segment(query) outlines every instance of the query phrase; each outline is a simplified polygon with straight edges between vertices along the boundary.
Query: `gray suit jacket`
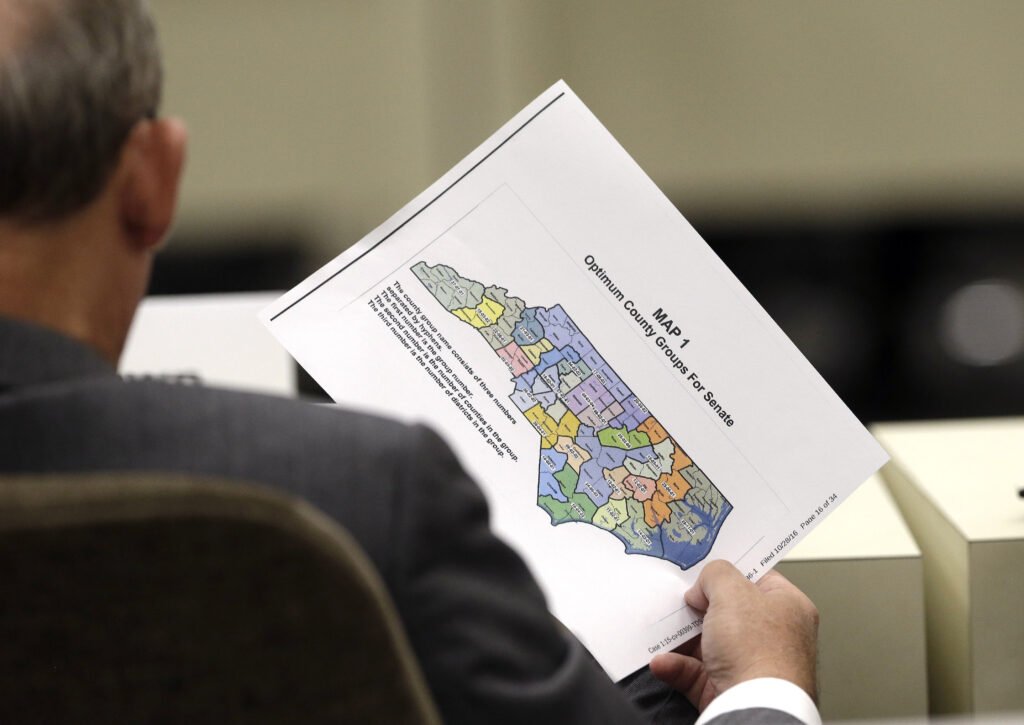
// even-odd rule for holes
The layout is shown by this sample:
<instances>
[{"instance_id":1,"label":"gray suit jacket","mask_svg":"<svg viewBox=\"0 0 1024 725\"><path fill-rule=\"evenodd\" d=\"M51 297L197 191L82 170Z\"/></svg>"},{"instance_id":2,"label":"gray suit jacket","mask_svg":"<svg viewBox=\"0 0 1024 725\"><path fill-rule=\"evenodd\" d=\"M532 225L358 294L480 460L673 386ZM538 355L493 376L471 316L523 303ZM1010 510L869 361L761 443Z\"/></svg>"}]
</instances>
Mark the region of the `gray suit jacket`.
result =
<instances>
[{"instance_id":1,"label":"gray suit jacket","mask_svg":"<svg viewBox=\"0 0 1024 725\"><path fill-rule=\"evenodd\" d=\"M0 318L0 470L6 472L133 470L201 472L273 485L307 499L350 530L376 565L397 607L445 721L454 723L623 723L654 719L670 710L655 686L644 687L648 719L614 686L575 638L568 635L551 618L537 586L518 557L491 534L482 492L469 480L446 445L430 429L410 427L367 415L247 393L121 379L90 348L43 328Z\"/></svg>"}]
</instances>

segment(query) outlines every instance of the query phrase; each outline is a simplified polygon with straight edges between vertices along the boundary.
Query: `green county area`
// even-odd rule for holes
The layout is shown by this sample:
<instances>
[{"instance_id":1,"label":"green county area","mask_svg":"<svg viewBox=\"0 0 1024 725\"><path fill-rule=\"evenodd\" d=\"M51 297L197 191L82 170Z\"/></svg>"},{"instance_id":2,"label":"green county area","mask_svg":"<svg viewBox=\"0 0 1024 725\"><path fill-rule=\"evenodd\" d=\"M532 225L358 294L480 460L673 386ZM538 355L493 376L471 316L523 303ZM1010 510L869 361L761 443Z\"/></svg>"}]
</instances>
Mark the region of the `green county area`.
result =
<instances>
[{"instance_id":1,"label":"green county area","mask_svg":"<svg viewBox=\"0 0 1024 725\"><path fill-rule=\"evenodd\" d=\"M475 307L481 303L483 299L484 287L481 283L465 279L456 273L454 269L440 264L432 268L421 261L412 267L412 271L434 296L450 312L467 307Z\"/></svg>"},{"instance_id":2,"label":"green county area","mask_svg":"<svg viewBox=\"0 0 1024 725\"><path fill-rule=\"evenodd\" d=\"M598 506L587 495L575 492L579 475L568 465L553 475L559 483L559 488L568 501L560 501L549 495L538 496L538 505L549 513L552 518L553 525L570 521L581 521L592 522Z\"/></svg>"},{"instance_id":3,"label":"green county area","mask_svg":"<svg viewBox=\"0 0 1024 725\"><path fill-rule=\"evenodd\" d=\"M643 505L633 498L625 499L627 514L627 520L621 523L613 532L621 538L631 550L660 556L662 554L659 530L655 527L651 527L645 522Z\"/></svg>"},{"instance_id":4,"label":"green county area","mask_svg":"<svg viewBox=\"0 0 1024 725\"><path fill-rule=\"evenodd\" d=\"M520 298L509 297L506 289L494 286L488 286L483 294L502 306L503 312L493 324L479 330L492 349L497 350L505 347L513 341L513 335L515 328L521 321L521 316L526 304Z\"/></svg>"},{"instance_id":5,"label":"green county area","mask_svg":"<svg viewBox=\"0 0 1024 725\"><path fill-rule=\"evenodd\" d=\"M567 391L573 389L592 373L589 367L581 358L578 362L574 363L567 359L563 359L558 362L557 367L561 384L561 391Z\"/></svg>"},{"instance_id":6,"label":"green county area","mask_svg":"<svg viewBox=\"0 0 1024 725\"><path fill-rule=\"evenodd\" d=\"M598 432L598 438L603 446L624 449L632 449L646 447L652 445L648 435L636 430L628 431L624 425L621 429L617 429L609 427L605 428Z\"/></svg>"}]
</instances>

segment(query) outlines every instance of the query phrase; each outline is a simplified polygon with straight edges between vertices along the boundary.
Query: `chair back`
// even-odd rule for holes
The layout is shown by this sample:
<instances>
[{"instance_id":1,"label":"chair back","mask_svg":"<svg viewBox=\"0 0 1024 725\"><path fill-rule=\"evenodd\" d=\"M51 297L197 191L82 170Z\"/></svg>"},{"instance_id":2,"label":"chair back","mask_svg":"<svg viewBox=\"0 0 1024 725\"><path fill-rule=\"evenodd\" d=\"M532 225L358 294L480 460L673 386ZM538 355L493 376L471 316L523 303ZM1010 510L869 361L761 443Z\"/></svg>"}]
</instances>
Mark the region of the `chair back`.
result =
<instances>
[{"instance_id":1,"label":"chair back","mask_svg":"<svg viewBox=\"0 0 1024 725\"><path fill-rule=\"evenodd\" d=\"M342 528L309 505L283 493L248 484L185 475L112 473L0 477L0 721L7 724L65 722L154 723L437 723L441 722L393 605L368 558Z\"/></svg>"}]
</instances>

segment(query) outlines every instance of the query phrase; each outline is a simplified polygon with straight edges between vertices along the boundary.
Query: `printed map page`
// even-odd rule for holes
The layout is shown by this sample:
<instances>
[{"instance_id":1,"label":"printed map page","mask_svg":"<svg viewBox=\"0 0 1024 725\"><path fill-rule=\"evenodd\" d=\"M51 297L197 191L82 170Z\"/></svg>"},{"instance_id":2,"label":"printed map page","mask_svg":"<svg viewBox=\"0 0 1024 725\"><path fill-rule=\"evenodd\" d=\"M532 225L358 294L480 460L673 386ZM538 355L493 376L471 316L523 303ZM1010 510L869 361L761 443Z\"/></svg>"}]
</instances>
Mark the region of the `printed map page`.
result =
<instances>
[{"instance_id":1,"label":"printed map page","mask_svg":"<svg viewBox=\"0 0 1024 725\"><path fill-rule=\"evenodd\" d=\"M706 557L732 506L645 405L630 390L561 307L531 307L504 288L463 278L451 266L417 263L411 270L444 308L475 329L508 369L515 385L509 397L538 434L540 449L536 503L550 516L552 525L583 521L611 533L625 545L625 552L667 559L685 570Z\"/></svg>"},{"instance_id":2,"label":"printed map page","mask_svg":"<svg viewBox=\"0 0 1024 725\"><path fill-rule=\"evenodd\" d=\"M565 84L558 82L394 216L262 313L270 330L332 398L346 407L428 424L440 433L486 496L492 531L516 551L534 575L552 613L577 635L613 679L620 679L700 632L702 614L685 605L683 595L711 559L727 559L752 581L770 569L885 460L884 452L674 206Z\"/></svg>"}]
</instances>

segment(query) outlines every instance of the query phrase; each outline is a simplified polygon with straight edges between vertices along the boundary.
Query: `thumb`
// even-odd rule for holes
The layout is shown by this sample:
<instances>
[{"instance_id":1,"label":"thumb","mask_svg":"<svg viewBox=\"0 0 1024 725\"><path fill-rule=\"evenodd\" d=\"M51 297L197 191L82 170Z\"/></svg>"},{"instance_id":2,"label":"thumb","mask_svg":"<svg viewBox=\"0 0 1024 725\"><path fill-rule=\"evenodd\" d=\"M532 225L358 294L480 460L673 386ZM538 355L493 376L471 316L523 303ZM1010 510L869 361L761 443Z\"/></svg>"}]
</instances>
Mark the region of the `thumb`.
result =
<instances>
[{"instance_id":1,"label":"thumb","mask_svg":"<svg viewBox=\"0 0 1024 725\"><path fill-rule=\"evenodd\" d=\"M684 594L684 601L693 608L699 611L707 611L711 601L721 599L728 602L731 592L754 587L730 562L722 560L715 560L704 566L700 573L696 584Z\"/></svg>"},{"instance_id":2,"label":"thumb","mask_svg":"<svg viewBox=\"0 0 1024 725\"><path fill-rule=\"evenodd\" d=\"M707 679L706 673L703 663L699 660L693 657L676 653L666 653L655 656L651 661L649 667L653 675L673 688L683 693L691 703L698 707Z\"/></svg>"}]
</instances>

